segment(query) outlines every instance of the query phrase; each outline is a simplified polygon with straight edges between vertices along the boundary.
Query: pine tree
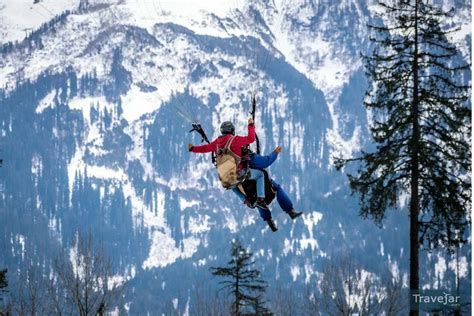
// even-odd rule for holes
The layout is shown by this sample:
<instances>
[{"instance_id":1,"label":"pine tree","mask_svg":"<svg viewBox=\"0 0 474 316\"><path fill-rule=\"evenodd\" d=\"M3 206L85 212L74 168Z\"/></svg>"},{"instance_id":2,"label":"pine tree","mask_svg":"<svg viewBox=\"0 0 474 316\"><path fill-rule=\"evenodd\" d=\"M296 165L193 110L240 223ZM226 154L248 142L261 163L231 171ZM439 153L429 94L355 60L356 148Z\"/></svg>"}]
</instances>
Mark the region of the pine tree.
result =
<instances>
[{"instance_id":1,"label":"pine tree","mask_svg":"<svg viewBox=\"0 0 474 316\"><path fill-rule=\"evenodd\" d=\"M273 314L266 306L266 301L264 298L264 291L263 291L259 293L258 292L251 304L254 311L253 315L257 315L260 316L265 315L265 316L269 315L273 315Z\"/></svg>"},{"instance_id":2,"label":"pine tree","mask_svg":"<svg viewBox=\"0 0 474 316\"><path fill-rule=\"evenodd\" d=\"M464 83L470 80L470 69L460 55L457 48L447 38L455 29L444 28L454 12L445 12L424 0L405 0L388 3L378 2L388 26L370 26L375 35L371 40L375 47L372 54L364 57L370 87L366 94L365 105L373 117L370 128L376 147L373 153L363 152L360 157L353 159L338 159L335 166L339 169L351 161L359 162L357 173L348 175L351 191L359 194L362 216L371 218L380 226L387 210L397 208L401 194L409 194L410 236L410 290L419 290L419 246L429 250L441 247L452 250L458 245L466 241L466 230L470 222L470 144L471 110L467 105L470 87Z\"/></svg>"},{"instance_id":3,"label":"pine tree","mask_svg":"<svg viewBox=\"0 0 474 316\"><path fill-rule=\"evenodd\" d=\"M263 298L267 286L265 281L261 279L259 270L250 268L256 263L252 260L253 254L242 247L241 242L237 240L232 242L231 255L231 259L226 267L212 267L210 270L213 275L227 278L229 279L219 283L224 285L221 289L226 290L228 294L233 299L231 313L233 315L239 315L250 314L247 312L251 307L254 311L249 315L273 315L265 306L265 302Z\"/></svg>"}]
</instances>

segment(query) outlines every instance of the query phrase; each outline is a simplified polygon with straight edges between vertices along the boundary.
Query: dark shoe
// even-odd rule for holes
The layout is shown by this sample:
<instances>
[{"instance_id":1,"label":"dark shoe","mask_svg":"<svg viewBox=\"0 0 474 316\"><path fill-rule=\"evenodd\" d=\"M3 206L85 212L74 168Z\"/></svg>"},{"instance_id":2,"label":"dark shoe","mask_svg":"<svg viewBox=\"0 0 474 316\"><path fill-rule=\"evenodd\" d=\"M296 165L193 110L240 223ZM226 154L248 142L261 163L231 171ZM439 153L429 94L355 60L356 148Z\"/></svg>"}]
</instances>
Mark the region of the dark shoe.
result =
<instances>
[{"instance_id":1,"label":"dark shoe","mask_svg":"<svg viewBox=\"0 0 474 316\"><path fill-rule=\"evenodd\" d=\"M266 203L264 198L258 198L255 204L256 207L266 210L269 210L269 208L267 204Z\"/></svg>"},{"instance_id":2,"label":"dark shoe","mask_svg":"<svg viewBox=\"0 0 474 316\"><path fill-rule=\"evenodd\" d=\"M297 212L293 209L290 211L286 213L290 216L290 218L294 220L296 218L302 215L304 213L302 212Z\"/></svg>"},{"instance_id":3,"label":"dark shoe","mask_svg":"<svg viewBox=\"0 0 474 316\"><path fill-rule=\"evenodd\" d=\"M247 198L246 198L243 203L248 207L252 209L256 208L255 207L255 205L251 203L249 199Z\"/></svg>"},{"instance_id":4,"label":"dark shoe","mask_svg":"<svg viewBox=\"0 0 474 316\"><path fill-rule=\"evenodd\" d=\"M275 232L279 229L276 226L275 221L274 223L273 219L269 218L271 219L266 220L267 223L269 227L272 231L273 232Z\"/></svg>"}]
</instances>

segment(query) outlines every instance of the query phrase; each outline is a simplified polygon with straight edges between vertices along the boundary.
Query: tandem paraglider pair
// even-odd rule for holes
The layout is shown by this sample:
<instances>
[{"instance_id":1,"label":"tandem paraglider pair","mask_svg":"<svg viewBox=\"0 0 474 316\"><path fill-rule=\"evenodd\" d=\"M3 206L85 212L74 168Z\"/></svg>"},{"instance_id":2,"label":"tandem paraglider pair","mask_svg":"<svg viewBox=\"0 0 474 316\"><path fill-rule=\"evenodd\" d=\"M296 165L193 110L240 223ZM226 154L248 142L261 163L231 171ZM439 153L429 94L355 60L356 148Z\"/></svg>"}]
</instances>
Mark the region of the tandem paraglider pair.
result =
<instances>
[{"instance_id":1,"label":"tandem paraglider pair","mask_svg":"<svg viewBox=\"0 0 474 316\"><path fill-rule=\"evenodd\" d=\"M258 153L253 153L248 146L257 140L257 151L259 151L258 147L258 138L255 131L255 126L253 118L248 118L248 134L245 136L235 135L235 128L232 122L227 121L222 123L220 127L221 136L210 142L199 124L193 124L193 131L197 131L208 144L196 146L189 144L188 148L190 152L199 153L212 153L213 161L216 166L219 178L224 188L232 190L247 207L252 208L257 208L261 217L268 225L273 232L278 231L270 211L269 205L276 197L279 204L283 211L287 213L292 220L303 214L294 210L291 200L281 186L269 177L268 173L265 169L275 161L282 149L279 145L276 149L267 156L263 156ZM255 98L253 102L255 105Z\"/></svg>"}]
</instances>

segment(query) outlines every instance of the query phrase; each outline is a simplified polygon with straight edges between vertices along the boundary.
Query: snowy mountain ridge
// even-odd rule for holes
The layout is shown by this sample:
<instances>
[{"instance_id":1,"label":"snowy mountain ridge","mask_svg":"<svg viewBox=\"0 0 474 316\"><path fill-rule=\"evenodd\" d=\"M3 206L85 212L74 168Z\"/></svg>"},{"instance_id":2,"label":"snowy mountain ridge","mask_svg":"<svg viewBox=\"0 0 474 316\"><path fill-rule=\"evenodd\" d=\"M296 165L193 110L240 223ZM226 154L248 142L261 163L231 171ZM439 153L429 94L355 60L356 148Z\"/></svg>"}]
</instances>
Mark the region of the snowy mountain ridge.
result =
<instances>
[{"instance_id":1,"label":"snowy mountain ridge","mask_svg":"<svg viewBox=\"0 0 474 316\"><path fill-rule=\"evenodd\" d=\"M334 53L335 39L325 38L328 32L304 24L310 15L318 13L315 7L300 3L296 13L289 3L272 6L268 4L247 4L242 8L232 9L230 17L220 18L213 13L204 12L190 20L188 15L174 15L159 3L140 4L133 1L119 2L109 1L103 7L98 4L90 4L92 9L81 14L72 14L67 17L68 23L56 34L45 38L42 49L34 52L29 58L30 62L24 66L20 61L26 57L21 55L5 61L6 66L0 79L0 86L14 87L16 78L25 79L33 79L47 69L54 72L70 65L81 74L95 72L99 79L107 76L111 52L90 53L101 40L105 40L104 36L113 35L115 41L120 41L120 34L123 38L127 32L132 33L136 32L140 39L147 37L158 46L156 38L160 31L152 26L158 23L177 23L193 29L196 34L212 34L219 37L242 36L256 36L261 38L263 44L278 55L282 53L287 61L307 76L325 93L332 119L333 129L329 130L328 137L335 148L351 148L349 154L358 148L359 131L347 143L338 133L339 120L335 108L340 91L353 72L361 67L356 51ZM166 101L170 96L173 89L181 93L186 85L186 75L182 73L168 73L166 69L144 72L146 78L141 78L139 73L134 74L134 80L151 84L158 88L154 93L130 93L126 98L140 97L145 102L139 109L131 110L131 106L125 106L124 113L128 119L137 119L142 113L141 109L150 112L157 109L157 100ZM253 66L258 69L266 66L268 56L250 54L238 63L245 64L247 59L254 59ZM178 60L171 60L179 71L184 56L176 56ZM265 14L268 22L258 20L260 10ZM341 3L335 10L350 8L349 4ZM155 83L165 76L168 82L159 86ZM75 45L66 47L62 44L64 38ZM87 56L88 62L84 64L77 56ZM331 13L321 10L326 22ZM358 15L364 12L359 8L361 4L356 2ZM206 81L203 87L195 87L202 90L211 85ZM80 28L88 28L87 34L81 34ZM293 16L303 20L294 21L287 18ZM364 25L365 18L360 15L361 21L360 25ZM265 79L258 75L257 83ZM120 24L111 26L110 20ZM248 85L253 80L243 80ZM42 6L48 6L47 2L43 2ZM244 86L242 90L250 90ZM297 38L291 35L297 33ZM152 78L154 82L147 82ZM362 37L364 33L358 32Z\"/></svg>"}]
</instances>

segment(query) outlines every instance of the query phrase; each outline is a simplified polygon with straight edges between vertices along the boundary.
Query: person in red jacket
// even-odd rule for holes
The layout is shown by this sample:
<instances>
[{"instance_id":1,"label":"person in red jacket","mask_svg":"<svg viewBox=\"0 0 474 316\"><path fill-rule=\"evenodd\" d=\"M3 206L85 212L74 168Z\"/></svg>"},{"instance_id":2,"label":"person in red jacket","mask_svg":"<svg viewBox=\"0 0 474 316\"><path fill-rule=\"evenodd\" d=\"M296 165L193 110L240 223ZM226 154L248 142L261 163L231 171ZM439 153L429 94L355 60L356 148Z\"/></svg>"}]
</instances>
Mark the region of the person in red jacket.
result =
<instances>
[{"instance_id":1,"label":"person in red jacket","mask_svg":"<svg viewBox=\"0 0 474 316\"><path fill-rule=\"evenodd\" d=\"M212 152L217 153L218 149L224 148L229 138L235 135L235 128L232 122L226 121L221 124L220 130L222 135L217 138L210 143L198 146L190 144L188 146L189 151L196 153L205 153ZM255 205L248 205L249 201L244 201L245 204L252 207L258 206L257 207L268 211L269 209L265 201L265 190L264 175L262 171L257 169L251 169L249 179L256 181L257 199ZM240 157L242 156L242 148L254 142L256 138L254 122L252 118L248 118L248 132L247 136L236 135L230 147L232 152ZM271 217L269 219L266 215L264 219L272 229L275 225ZM242 195L237 188L232 189L239 197ZM239 172L242 171L242 166L239 166Z\"/></svg>"}]
</instances>

